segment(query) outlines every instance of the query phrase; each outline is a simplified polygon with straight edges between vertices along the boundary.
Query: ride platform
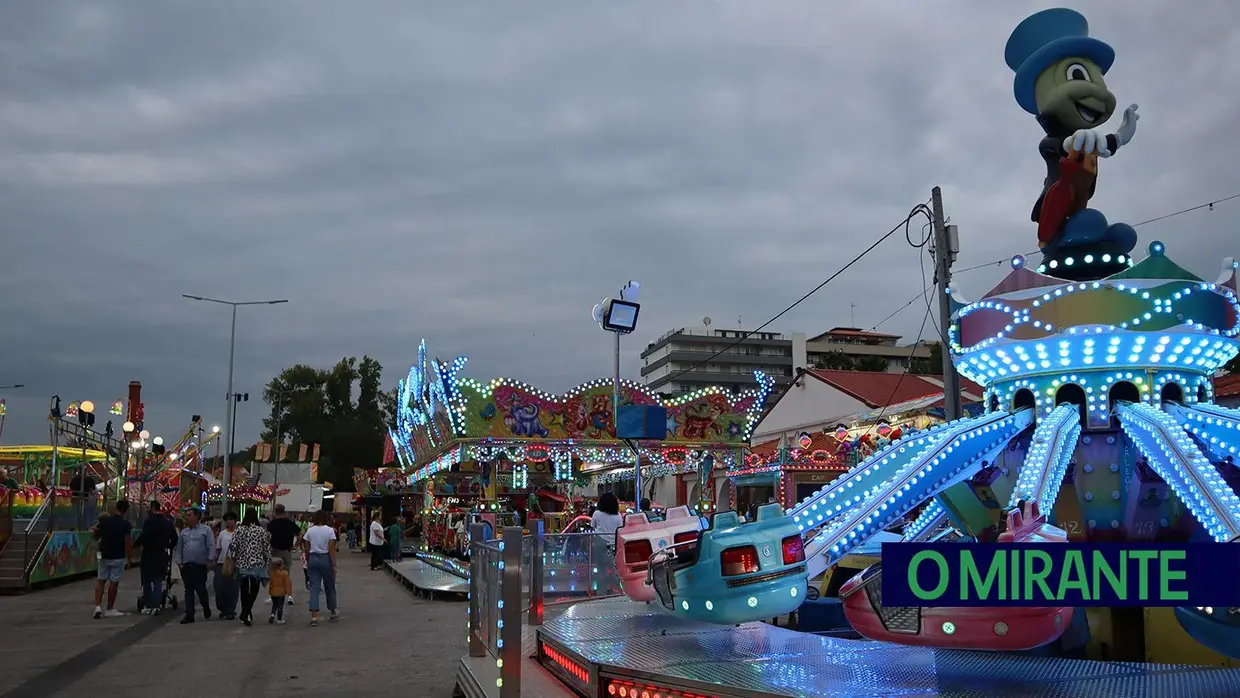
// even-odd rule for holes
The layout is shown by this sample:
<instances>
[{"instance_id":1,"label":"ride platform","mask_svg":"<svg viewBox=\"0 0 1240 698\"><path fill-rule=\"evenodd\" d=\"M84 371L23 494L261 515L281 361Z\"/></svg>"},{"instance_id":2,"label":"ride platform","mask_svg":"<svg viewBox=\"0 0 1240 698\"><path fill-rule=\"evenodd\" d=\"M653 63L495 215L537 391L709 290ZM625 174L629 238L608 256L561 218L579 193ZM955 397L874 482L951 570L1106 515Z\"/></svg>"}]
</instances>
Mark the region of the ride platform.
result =
<instances>
[{"instance_id":1,"label":"ride platform","mask_svg":"<svg viewBox=\"0 0 1240 698\"><path fill-rule=\"evenodd\" d=\"M400 561L387 561L386 566L387 571L407 588L417 593L428 594L458 594L465 595L469 593L469 580L416 558L407 558Z\"/></svg>"},{"instance_id":2,"label":"ride platform","mask_svg":"<svg viewBox=\"0 0 1240 698\"><path fill-rule=\"evenodd\" d=\"M1160 664L1104 662L907 646L878 642L821 637L758 623L730 626L711 625L674 616L655 604L640 604L625 600L598 600L575 604L537 630L537 661L576 694L591 697L653 694L708 696L714 698L925 696L957 696L973 698L1035 698L1070 695L1109 698L1192 696L1196 698L1235 696L1240 681L1240 669Z\"/></svg>"}]
</instances>

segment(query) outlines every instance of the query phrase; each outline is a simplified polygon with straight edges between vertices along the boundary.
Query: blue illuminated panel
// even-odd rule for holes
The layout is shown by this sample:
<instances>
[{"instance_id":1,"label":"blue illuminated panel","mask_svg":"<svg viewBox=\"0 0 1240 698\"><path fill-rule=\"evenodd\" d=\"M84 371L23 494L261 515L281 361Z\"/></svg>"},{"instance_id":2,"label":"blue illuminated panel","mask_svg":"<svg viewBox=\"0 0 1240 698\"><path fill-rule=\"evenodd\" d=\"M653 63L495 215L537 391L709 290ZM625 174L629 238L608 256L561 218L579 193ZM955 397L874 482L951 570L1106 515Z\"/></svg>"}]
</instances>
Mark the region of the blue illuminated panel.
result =
<instances>
[{"instance_id":1,"label":"blue illuminated panel","mask_svg":"<svg viewBox=\"0 0 1240 698\"><path fill-rule=\"evenodd\" d=\"M1240 454L1240 410L1234 410L1212 405L1199 404L1194 407L1176 407L1175 412L1187 429L1207 444L1207 448L1220 456Z\"/></svg>"},{"instance_id":2,"label":"blue illuminated panel","mask_svg":"<svg viewBox=\"0 0 1240 698\"><path fill-rule=\"evenodd\" d=\"M1132 403L1126 403L1119 406L1120 421L1125 432L1147 458L1150 466L1171 488L1181 501L1185 503L1201 525L1216 541L1225 542L1240 536L1240 500L1171 415L1148 405Z\"/></svg>"},{"instance_id":3,"label":"blue illuminated panel","mask_svg":"<svg viewBox=\"0 0 1240 698\"><path fill-rule=\"evenodd\" d=\"M936 499L930 503L916 519L904 529L902 540L906 542L919 542L927 535L933 532L946 518L948 513L945 507Z\"/></svg>"},{"instance_id":4,"label":"blue illuminated panel","mask_svg":"<svg viewBox=\"0 0 1240 698\"><path fill-rule=\"evenodd\" d=\"M803 532L822 525L842 513L845 509L861 502L863 490L879 485L913 461L945 441L978 425L995 421L995 414L939 425L892 443L863 461L825 487L803 500L790 514Z\"/></svg>"},{"instance_id":5,"label":"blue illuminated panel","mask_svg":"<svg viewBox=\"0 0 1240 698\"><path fill-rule=\"evenodd\" d=\"M876 533L884 530L917 505L936 495L945 488L978 467L1034 421L1033 410L1023 410L1017 414L995 413L964 423L956 422L949 438L939 440L930 448L925 450L888 480L874 485L862 493L849 498L843 505L848 508L805 545L811 578L829 567Z\"/></svg>"},{"instance_id":6,"label":"blue illuminated panel","mask_svg":"<svg viewBox=\"0 0 1240 698\"><path fill-rule=\"evenodd\" d=\"M1062 403L1040 422L1033 435L1009 502L1009 506L1016 506L1020 500L1036 501L1042 511L1051 511L1057 497L1068 466L1072 459L1081 430L1079 412L1076 405Z\"/></svg>"}]
</instances>

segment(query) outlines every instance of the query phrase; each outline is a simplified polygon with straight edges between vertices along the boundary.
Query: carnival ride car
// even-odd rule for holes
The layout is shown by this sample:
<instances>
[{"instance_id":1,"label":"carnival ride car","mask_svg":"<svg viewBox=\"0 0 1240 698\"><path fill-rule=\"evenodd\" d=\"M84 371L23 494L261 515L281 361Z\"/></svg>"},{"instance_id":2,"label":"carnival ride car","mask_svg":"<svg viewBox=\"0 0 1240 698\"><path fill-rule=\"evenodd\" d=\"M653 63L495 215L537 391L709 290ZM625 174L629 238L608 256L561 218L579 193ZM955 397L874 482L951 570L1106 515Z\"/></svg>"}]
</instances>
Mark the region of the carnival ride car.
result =
<instances>
[{"instance_id":1,"label":"carnival ride car","mask_svg":"<svg viewBox=\"0 0 1240 698\"><path fill-rule=\"evenodd\" d=\"M655 590L646 584L649 561L656 551L665 549L672 545L695 542L703 526L701 518L691 513L687 505L669 508L664 519L651 521L646 513L629 513L624 518L624 524L616 532L616 544L615 563L624 593L634 601L649 602L656 598Z\"/></svg>"},{"instance_id":2,"label":"carnival ride car","mask_svg":"<svg viewBox=\"0 0 1240 698\"><path fill-rule=\"evenodd\" d=\"M676 614L714 624L739 624L794 612L806 598L808 578L804 547L799 528L777 503L759 507L755 522L742 524L736 512L719 512L712 517L710 528L700 532L694 540L674 544L655 552L649 559L646 583L654 588L663 606Z\"/></svg>"},{"instance_id":3,"label":"carnival ride car","mask_svg":"<svg viewBox=\"0 0 1240 698\"><path fill-rule=\"evenodd\" d=\"M587 532L594 529L591 516L581 515L572 519L560 532L562 534Z\"/></svg>"},{"instance_id":4,"label":"carnival ride car","mask_svg":"<svg viewBox=\"0 0 1240 698\"><path fill-rule=\"evenodd\" d=\"M908 644L959 649L1013 651L1037 648L1055 640L1070 626L1073 612L1072 607L886 607L882 604L881 561L847 582L840 593L846 618L855 630L866 638ZM1032 543L1067 542L1067 532L1049 525L1040 513L1036 502L1023 501L1005 512L1003 532L998 537L998 543Z\"/></svg>"}]
</instances>

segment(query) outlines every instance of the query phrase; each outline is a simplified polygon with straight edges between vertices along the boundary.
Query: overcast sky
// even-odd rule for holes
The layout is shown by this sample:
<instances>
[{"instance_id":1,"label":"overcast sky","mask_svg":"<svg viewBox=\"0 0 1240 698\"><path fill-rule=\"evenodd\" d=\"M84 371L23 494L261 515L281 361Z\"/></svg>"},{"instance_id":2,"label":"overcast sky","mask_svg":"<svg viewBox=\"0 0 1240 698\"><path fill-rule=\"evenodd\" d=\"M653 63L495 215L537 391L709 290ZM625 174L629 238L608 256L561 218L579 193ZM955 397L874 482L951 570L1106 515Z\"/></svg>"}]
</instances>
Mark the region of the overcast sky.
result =
<instances>
[{"instance_id":1,"label":"overcast sky","mask_svg":"<svg viewBox=\"0 0 1240 698\"><path fill-rule=\"evenodd\" d=\"M472 377L513 376L556 392L610 372L610 339L589 320L592 305L633 277L643 285L641 329L625 342L624 375L637 379L640 348L666 331L713 317L716 326L757 326L825 278L898 221L938 183L962 240L959 269L1037 248L1029 211L1041 187L1040 128L1015 105L1003 44L1019 20L1046 3L594 0L455 3L303 0L114 2L8 2L0 31L0 382L27 385L1 394L9 404L4 444L45 442L48 396L107 404L141 380L151 432L171 436L195 413L222 423L228 356L229 310L181 299L185 292L235 300L290 299L289 305L245 308L238 317L236 390L254 395L279 369L299 362L326 367L344 355L372 354L393 386L414 359L420 337L442 359L465 353ZM1240 4L1219 0L1116 2L1080 3L1094 33L1119 54L1107 79L1122 106L1137 102L1142 116L1134 142L1102 166L1095 206L1115 221L1136 222L1240 192L1235 95L1240 93ZM918 255L899 234L772 328L811 332L851 322L869 328L922 289ZM1159 237L1178 263L1213 278L1224 255L1240 253L1239 201L1138 228L1144 242ZM960 275L957 287L976 298L1003 274L1000 266ZM916 304L881 327L914 340L923 315ZM239 413L238 444L254 442L262 407L252 402Z\"/></svg>"}]
</instances>

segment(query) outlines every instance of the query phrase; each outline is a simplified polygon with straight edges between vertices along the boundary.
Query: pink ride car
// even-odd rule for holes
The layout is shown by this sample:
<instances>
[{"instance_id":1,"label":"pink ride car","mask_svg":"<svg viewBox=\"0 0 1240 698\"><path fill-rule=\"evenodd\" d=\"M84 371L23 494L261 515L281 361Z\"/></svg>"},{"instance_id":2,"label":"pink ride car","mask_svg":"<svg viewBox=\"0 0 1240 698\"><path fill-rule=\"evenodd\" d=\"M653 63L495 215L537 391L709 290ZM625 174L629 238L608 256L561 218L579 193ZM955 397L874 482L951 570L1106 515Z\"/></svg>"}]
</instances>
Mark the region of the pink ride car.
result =
<instances>
[{"instance_id":1,"label":"pink ride car","mask_svg":"<svg viewBox=\"0 0 1240 698\"><path fill-rule=\"evenodd\" d=\"M625 516L624 523L616 532L616 567L624 593L634 601L649 602L655 599L656 591L646 584L648 561L653 554L670 546L695 541L702 530L702 521L685 506L668 508L664 521L650 521L645 513L630 513Z\"/></svg>"}]
</instances>

